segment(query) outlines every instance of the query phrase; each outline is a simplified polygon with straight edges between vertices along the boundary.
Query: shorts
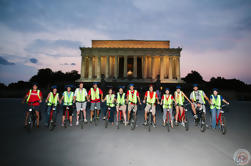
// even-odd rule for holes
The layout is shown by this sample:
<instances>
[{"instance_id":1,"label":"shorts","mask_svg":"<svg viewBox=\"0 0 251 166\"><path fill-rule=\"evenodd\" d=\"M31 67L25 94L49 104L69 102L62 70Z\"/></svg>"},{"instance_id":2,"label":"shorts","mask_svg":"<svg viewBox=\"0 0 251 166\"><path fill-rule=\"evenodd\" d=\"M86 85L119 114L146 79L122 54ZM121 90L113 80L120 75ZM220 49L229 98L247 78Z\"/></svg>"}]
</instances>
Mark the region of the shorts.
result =
<instances>
[{"instance_id":1,"label":"shorts","mask_svg":"<svg viewBox=\"0 0 251 166\"><path fill-rule=\"evenodd\" d=\"M119 110L126 111L126 105L122 105L120 106L116 106L116 109Z\"/></svg>"},{"instance_id":2,"label":"shorts","mask_svg":"<svg viewBox=\"0 0 251 166\"><path fill-rule=\"evenodd\" d=\"M82 104L82 109L85 110L86 110L87 102L85 102L81 103L83 102L79 103L81 102L76 102L76 107L77 111L80 111L81 110L81 106Z\"/></svg>"},{"instance_id":3,"label":"shorts","mask_svg":"<svg viewBox=\"0 0 251 166\"><path fill-rule=\"evenodd\" d=\"M155 115L156 111L156 105L153 105L151 110L150 110L151 106L150 104L146 104L145 111L149 112L149 109L151 113L152 112L153 115Z\"/></svg>"},{"instance_id":4,"label":"shorts","mask_svg":"<svg viewBox=\"0 0 251 166\"><path fill-rule=\"evenodd\" d=\"M206 113L206 109L205 104L201 104L203 112ZM195 109L197 109L197 105L198 104L194 103L193 102Z\"/></svg>"},{"instance_id":5,"label":"shorts","mask_svg":"<svg viewBox=\"0 0 251 166\"><path fill-rule=\"evenodd\" d=\"M33 109L34 111L38 111L39 113L40 109L40 105L36 106L33 106ZM32 106L27 105L26 110L27 112Z\"/></svg>"},{"instance_id":6,"label":"shorts","mask_svg":"<svg viewBox=\"0 0 251 166\"><path fill-rule=\"evenodd\" d=\"M91 103L91 105L90 110L93 111L94 111L96 105L98 111L99 109L100 111L100 102L96 102L98 103Z\"/></svg>"},{"instance_id":7,"label":"shorts","mask_svg":"<svg viewBox=\"0 0 251 166\"><path fill-rule=\"evenodd\" d=\"M66 113L67 116L66 111L66 107L70 108L69 109L69 116L72 116L73 110L72 106L63 106L63 117Z\"/></svg>"},{"instance_id":8,"label":"shorts","mask_svg":"<svg viewBox=\"0 0 251 166\"><path fill-rule=\"evenodd\" d=\"M131 112L129 111L133 110L133 112L137 112L137 105L132 104L128 104L128 111Z\"/></svg>"}]
</instances>

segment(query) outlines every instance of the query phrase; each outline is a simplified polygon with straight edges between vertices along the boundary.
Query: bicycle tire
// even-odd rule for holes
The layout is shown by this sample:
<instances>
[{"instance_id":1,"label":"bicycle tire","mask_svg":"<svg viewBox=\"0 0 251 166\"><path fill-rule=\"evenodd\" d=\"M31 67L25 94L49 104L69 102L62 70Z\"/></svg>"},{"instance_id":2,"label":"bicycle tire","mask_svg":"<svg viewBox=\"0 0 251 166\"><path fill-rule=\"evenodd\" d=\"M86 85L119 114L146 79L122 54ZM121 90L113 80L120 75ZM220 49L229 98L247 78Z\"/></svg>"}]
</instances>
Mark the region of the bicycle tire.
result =
<instances>
[{"instance_id":1,"label":"bicycle tire","mask_svg":"<svg viewBox=\"0 0 251 166\"><path fill-rule=\"evenodd\" d=\"M205 122L206 124L205 119L204 113L201 114L201 118L200 122L201 126L200 125L201 129L200 127L201 132L205 132L206 128Z\"/></svg>"},{"instance_id":2,"label":"bicycle tire","mask_svg":"<svg viewBox=\"0 0 251 166\"><path fill-rule=\"evenodd\" d=\"M186 120L185 125L185 130L188 131L189 129L189 122L186 114L185 116L185 122Z\"/></svg>"},{"instance_id":3,"label":"bicycle tire","mask_svg":"<svg viewBox=\"0 0 251 166\"><path fill-rule=\"evenodd\" d=\"M94 113L94 126L97 126L97 121L96 116L97 112L96 111L98 110L95 110Z\"/></svg>"},{"instance_id":4,"label":"bicycle tire","mask_svg":"<svg viewBox=\"0 0 251 166\"><path fill-rule=\"evenodd\" d=\"M151 121L152 117L151 116L151 112L149 112L148 121L148 132L152 131L151 130Z\"/></svg>"},{"instance_id":5,"label":"bicycle tire","mask_svg":"<svg viewBox=\"0 0 251 166\"><path fill-rule=\"evenodd\" d=\"M85 128L84 127L83 113L81 110L79 116L81 117L79 117L81 129Z\"/></svg>"},{"instance_id":6,"label":"bicycle tire","mask_svg":"<svg viewBox=\"0 0 251 166\"><path fill-rule=\"evenodd\" d=\"M223 135L225 135L227 131L225 123L226 121L224 117L225 116L220 117L222 118L221 131Z\"/></svg>"},{"instance_id":7,"label":"bicycle tire","mask_svg":"<svg viewBox=\"0 0 251 166\"><path fill-rule=\"evenodd\" d=\"M109 119L108 118L108 114L109 114L107 110L106 115L105 124L105 128L109 127L108 126L108 123Z\"/></svg>"}]
</instances>

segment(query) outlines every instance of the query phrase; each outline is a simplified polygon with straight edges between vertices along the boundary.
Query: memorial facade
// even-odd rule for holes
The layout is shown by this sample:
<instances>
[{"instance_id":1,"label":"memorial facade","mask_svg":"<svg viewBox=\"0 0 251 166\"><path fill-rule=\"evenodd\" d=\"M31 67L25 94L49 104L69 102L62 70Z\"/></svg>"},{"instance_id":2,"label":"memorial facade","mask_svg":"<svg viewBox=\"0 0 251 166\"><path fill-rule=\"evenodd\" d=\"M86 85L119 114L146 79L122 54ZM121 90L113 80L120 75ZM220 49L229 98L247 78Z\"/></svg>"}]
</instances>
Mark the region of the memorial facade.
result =
<instances>
[{"instance_id":1,"label":"memorial facade","mask_svg":"<svg viewBox=\"0 0 251 166\"><path fill-rule=\"evenodd\" d=\"M181 48L170 48L170 41L160 41L138 40L92 40L92 47L80 47L82 59L81 66L81 78L77 81L90 82L100 82L102 77L107 82L129 82L127 81L133 82L152 83L159 79L161 83L178 83L182 82L180 75L180 58Z\"/></svg>"}]
</instances>

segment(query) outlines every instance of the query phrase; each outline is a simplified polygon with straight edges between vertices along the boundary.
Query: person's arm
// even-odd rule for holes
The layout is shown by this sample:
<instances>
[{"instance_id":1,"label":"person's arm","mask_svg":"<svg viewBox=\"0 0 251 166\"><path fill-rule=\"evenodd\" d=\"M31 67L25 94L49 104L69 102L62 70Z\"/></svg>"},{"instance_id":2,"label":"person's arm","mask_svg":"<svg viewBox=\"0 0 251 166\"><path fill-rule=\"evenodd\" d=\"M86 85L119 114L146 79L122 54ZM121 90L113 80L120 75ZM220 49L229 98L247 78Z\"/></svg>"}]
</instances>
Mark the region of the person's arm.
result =
<instances>
[{"instance_id":1,"label":"person's arm","mask_svg":"<svg viewBox=\"0 0 251 166\"><path fill-rule=\"evenodd\" d=\"M103 98L103 92L99 87L99 89L101 96L101 101Z\"/></svg>"},{"instance_id":2,"label":"person's arm","mask_svg":"<svg viewBox=\"0 0 251 166\"><path fill-rule=\"evenodd\" d=\"M77 102L76 101L76 90L75 90L73 98L73 103Z\"/></svg>"},{"instance_id":3,"label":"person's arm","mask_svg":"<svg viewBox=\"0 0 251 166\"><path fill-rule=\"evenodd\" d=\"M49 99L51 93L49 93L45 101L47 103Z\"/></svg>"},{"instance_id":4,"label":"person's arm","mask_svg":"<svg viewBox=\"0 0 251 166\"><path fill-rule=\"evenodd\" d=\"M140 106L142 104L140 99L138 91L137 90L137 95L136 93Z\"/></svg>"},{"instance_id":5,"label":"person's arm","mask_svg":"<svg viewBox=\"0 0 251 166\"><path fill-rule=\"evenodd\" d=\"M191 102L193 102L194 104L195 100L194 102L194 97L195 97L193 92L191 92L190 97Z\"/></svg>"},{"instance_id":6,"label":"person's arm","mask_svg":"<svg viewBox=\"0 0 251 166\"><path fill-rule=\"evenodd\" d=\"M157 104L160 104L159 99L157 94L156 93Z\"/></svg>"},{"instance_id":7,"label":"person's arm","mask_svg":"<svg viewBox=\"0 0 251 166\"><path fill-rule=\"evenodd\" d=\"M186 95L182 92L182 93L186 99L191 105L192 103Z\"/></svg>"},{"instance_id":8,"label":"person's arm","mask_svg":"<svg viewBox=\"0 0 251 166\"><path fill-rule=\"evenodd\" d=\"M102 99L102 102L105 102L107 100L106 95L104 99Z\"/></svg>"},{"instance_id":9,"label":"person's arm","mask_svg":"<svg viewBox=\"0 0 251 166\"><path fill-rule=\"evenodd\" d=\"M204 94L204 98L209 102L207 103L211 104L211 102L205 93L203 92Z\"/></svg>"},{"instance_id":10,"label":"person's arm","mask_svg":"<svg viewBox=\"0 0 251 166\"><path fill-rule=\"evenodd\" d=\"M24 98L22 102L23 103L25 103L26 100L28 96L28 95L27 93L24 97Z\"/></svg>"},{"instance_id":11,"label":"person's arm","mask_svg":"<svg viewBox=\"0 0 251 166\"><path fill-rule=\"evenodd\" d=\"M147 96L147 91L144 96L143 103L145 103Z\"/></svg>"},{"instance_id":12,"label":"person's arm","mask_svg":"<svg viewBox=\"0 0 251 166\"><path fill-rule=\"evenodd\" d=\"M61 104L64 98L64 96L63 94L60 101L60 105Z\"/></svg>"},{"instance_id":13,"label":"person's arm","mask_svg":"<svg viewBox=\"0 0 251 166\"><path fill-rule=\"evenodd\" d=\"M40 96L39 103L41 103L43 99L43 97L41 92L40 90L39 95Z\"/></svg>"},{"instance_id":14,"label":"person's arm","mask_svg":"<svg viewBox=\"0 0 251 166\"><path fill-rule=\"evenodd\" d=\"M228 105L231 104L229 102L224 99L221 100Z\"/></svg>"},{"instance_id":15,"label":"person's arm","mask_svg":"<svg viewBox=\"0 0 251 166\"><path fill-rule=\"evenodd\" d=\"M57 101L60 102L60 98L58 94Z\"/></svg>"}]
</instances>

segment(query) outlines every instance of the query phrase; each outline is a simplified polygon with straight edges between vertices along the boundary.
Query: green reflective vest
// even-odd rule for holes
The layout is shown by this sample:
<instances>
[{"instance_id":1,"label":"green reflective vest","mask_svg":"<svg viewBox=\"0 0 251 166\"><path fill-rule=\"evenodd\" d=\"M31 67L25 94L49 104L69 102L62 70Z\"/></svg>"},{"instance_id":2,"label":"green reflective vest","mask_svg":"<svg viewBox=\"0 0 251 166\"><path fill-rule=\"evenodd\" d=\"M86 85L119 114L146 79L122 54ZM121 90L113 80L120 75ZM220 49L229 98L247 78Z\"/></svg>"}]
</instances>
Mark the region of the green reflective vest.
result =
<instances>
[{"instance_id":1,"label":"green reflective vest","mask_svg":"<svg viewBox=\"0 0 251 166\"><path fill-rule=\"evenodd\" d=\"M112 107L114 107L115 106L114 101L115 96L113 93L110 97L110 95L106 95L106 102L107 106Z\"/></svg>"},{"instance_id":2,"label":"green reflective vest","mask_svg":"<svg viewBox=\"0 0 251 166\"><path fill-rule=\"evenodd\" d=\"M55 107L58 103L57 104L58 101L58 95L59 95L57 92L54 98L53 92L50 92L50 95L48 100L48 104L46 105L51 106L53 104Z\"/></svg>"},{"instance_id":3,"label":"green reflective vest","mask_svg":"<svg viewBox=\"0 0 251 166\"><path fill-rule=\"evenodd\" d=\"M73 104L73 99L74 93L72 92L70 92L70 97L68 97L68 93L66 90L63 95L64 97L64 105L68 105L68 106Z\"/></svg>"},{"instance_id":4,"label":"green reflective vest","mask_svg":"<svg viewBox=\"0 0 251 166\"><path fill-rule=\"evenodd\" d=\"M172 108L173 99L172 101L171 97L172 99L172 95L168 95L164 94L164 97L163 108L170 109ZM167 99L168 96L168 101Z\"/></svg>"},{"instance_id":5,"label":"green reflective vest","mask_svg":"<svg viewBox=\"0 0 251 166\"><path fill-rule=\"evenodd\" d=\"M120 94L121 93L117 93L117 104L120 105L118 104L123 105L125 105L125 93L122 94L122 98Z\"/></svg>"},{"instance_id":6,"label":"green reflective vest","mask_svg":"<svg viewBox=\"0 0 251 166\"><path fill-rule=\"evenodd\" d=\"M221 96L219 95L218 94L216 99L215 101L215 96L213 95L211 95L211 100L212 98L210 109L215 109L213 108L220 109L221 105Z\"/></svg>"},{"instance_id":7,"label":"green reflective vest","mask_svg":"<svg viewBox=\"0 0 251 166\"><path fill-rule=\"evenodd\" d=\"M30 88L29 94L26 101L29 102L29 101L31 94L32 90ZM39 99L41 99L40 96L40 90L37 90L37 94Z\"/></svg>"},{"instance_id":8,"label":"green reflective vest","mask_svg":"<svg viewBox=\"0 0 251 166\"><path fill-rule=\"evenodd\" d=\"M95 89L97 90L95 92L93 88L91 88L91 100L99 99L99 88Z\"/></svg>"},{"instance_id":9,"label":"green reflective vest","mask_svg":"<svg viewBox=\"0 0 251 166\"><path fill-rule=\"evenodd\" d=\"M179 92L179 94L176 90L175 92L175 97L177 104L182 105L183 105L184 101L184 96L182 95L182 91Z\"/></svg>"},{"instance_id":10,"label":"green reflective vest","mask_svg":"<svg viewBox=\"0 0 251 166\"><path fill-rule=\"evenodd\" d=\"M80 94L80 90L78 87L76 90L76 95L75 93L76 97L76 101L82 102L86 101L86 95L85 97L86 93L86 89L84 87L81 92Z\"/></svg>"},{"instance_id":11,"label":"green reflective vest","mask_svg":"<svg viewBox=\"0 0 251 166\"><path fill-rule=\"evenodd\" d=\"M128 99L131 104L131 102L135 104L137 103L137 90L134 90L134 92L133 96L131 90L129 90L129 98Z\"/></svg>"},{"instance_id":12,"label":"green reflective vest","mask_svg":"<svg viewBox=\"0 0 251 166\"><path fill-rule=\"evenodd\" d=\"M150 91L147 91L147 103L152 104L154 104L156 100L156 92L153 92L153 96L151 99L150 95Z\"/></svg>"},{"instance_id":13,"label":"green reflective vest","mask_svg":"<svg viewBox=\"0 0 251 166\"><path fill-rule=\"evenodd\" d=\"M204 105L205 103L205 99L204 98L203 91L201 90L199 90L199 92L201 96L203 103ZM195 103L196 101L195 91L191 92L193 93L193 99Z\"/></svg>"}]
</instances>

